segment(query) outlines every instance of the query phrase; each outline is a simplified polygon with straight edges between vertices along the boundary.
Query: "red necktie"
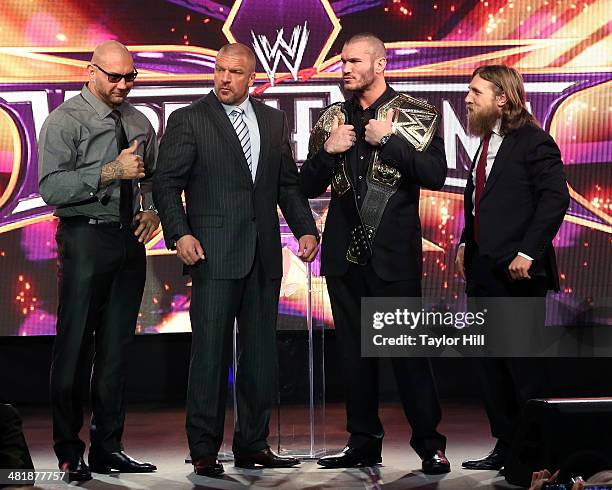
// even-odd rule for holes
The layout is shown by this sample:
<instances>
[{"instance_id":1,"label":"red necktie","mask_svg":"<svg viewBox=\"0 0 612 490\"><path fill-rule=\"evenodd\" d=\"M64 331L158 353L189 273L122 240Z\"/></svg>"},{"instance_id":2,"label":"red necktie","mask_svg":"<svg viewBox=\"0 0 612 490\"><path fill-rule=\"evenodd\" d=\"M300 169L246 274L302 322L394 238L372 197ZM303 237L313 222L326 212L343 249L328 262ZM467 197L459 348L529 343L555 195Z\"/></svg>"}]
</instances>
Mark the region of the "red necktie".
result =
<instances>
[{"instance_id":1,"label":"red necktie","mask_svg":"<svg viewBox=\"0 0 612 490\"><path fill-rule=\"evenodd\" d=\"M474 208L475 212L474 221L474 237L477 244L479 244L479 206L480 200L484 191L486 180L486 170L488 149L491 133L489 133L483 140L482 150L477 164L476 171L475 197Z\"/></svg>"}]
</instances>

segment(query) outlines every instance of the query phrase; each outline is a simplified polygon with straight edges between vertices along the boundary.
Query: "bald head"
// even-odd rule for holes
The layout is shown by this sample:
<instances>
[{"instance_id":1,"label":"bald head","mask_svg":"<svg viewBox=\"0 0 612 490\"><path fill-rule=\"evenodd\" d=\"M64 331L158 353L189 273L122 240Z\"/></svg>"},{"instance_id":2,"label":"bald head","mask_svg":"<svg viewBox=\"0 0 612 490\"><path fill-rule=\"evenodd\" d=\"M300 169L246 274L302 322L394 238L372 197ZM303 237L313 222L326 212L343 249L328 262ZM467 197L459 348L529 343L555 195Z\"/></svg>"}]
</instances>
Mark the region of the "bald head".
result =
<instances>
[{"instance_id":1,"label":"bald head","mask_svg":"<svg viewBox=\"0 0 612 490\"><path fill-rule=\"evenodd\" d=\"M236 58L241 57L246 59L247 63L247 69L251 72L255 72L256 68L256 58L254 53L251 48L243 44L239 43L233 43L224 45L219 51L218 54L219 57L229 58Z\"/></svg>"},{"instance_id":2,"label":"bald head","mask_svg":"<svg viewBox=\"0 0 612 490\"><path fill-rule=\"evenodd\" d=\"M365 32L357 34L348 39L344 44L344 46L356 43L363 43L367 45L368 51L374 58L386 58L386 50L383 41L378 37L374 34Z\"/></svg>"},{"instance_id":3,"label":"bald head","mask_svg":"<svg viewBox=\"0 0 612 490\"><path fill-rule=\"evenodd\" d=\"M115 61L123 63L127 62L132 63L132 55L124 45L114 40L108 40L98 45L94 50L91 61L92 64L102 64L115 62Z\"/></svg>"},{"instance_id":4,"label":"bald head","mask_svg":"<svg viewBox=\"0 0 612 490\"><path fill-rule=\"evenodd\" d=\"M128 79L122 77L135 74L132 56L125 46L118 42L113 40L109 40L102 43L96 47L92 56L88 69L89 78L88 87L91 93L110 107L114 107L120 105L126 98L134 83L134 76ZM117 76L121 78L117 82Z\"/></svg>"}]
</instances>

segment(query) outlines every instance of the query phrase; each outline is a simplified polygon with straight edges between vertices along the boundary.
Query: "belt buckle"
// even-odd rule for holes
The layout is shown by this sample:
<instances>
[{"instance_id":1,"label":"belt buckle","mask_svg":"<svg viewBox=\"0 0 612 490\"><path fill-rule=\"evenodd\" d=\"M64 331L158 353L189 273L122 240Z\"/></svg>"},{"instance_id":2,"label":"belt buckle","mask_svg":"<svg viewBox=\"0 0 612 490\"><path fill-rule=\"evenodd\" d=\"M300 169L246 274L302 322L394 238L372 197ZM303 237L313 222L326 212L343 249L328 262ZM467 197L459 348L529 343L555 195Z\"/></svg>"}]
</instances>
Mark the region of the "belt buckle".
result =
<instances>
[{"instance_id":1,"label":"belt buckle","mask_svg":"<svg viewBox=\"0 0 612 490\"><path fill-rule=\"evenodd\" d=\"M122 223L120 222L107 221L95 218L89 218L88 223L89 225L98 226L100 225L115 226L119 229L123 229L124 227Z\"/></svg>"},{"instance_id":2,"label":"belt buckle","mask_svg":"<svg viewBox=\"0 0 612 490\"><path fill-rule=\"evenodd\" d=\"M380 161L374 161L372 168L372 179L377 183L383 185L387 187L393 188L397 185L401 178L401 173L395 168Z\"/></svg>"}]
</instances>

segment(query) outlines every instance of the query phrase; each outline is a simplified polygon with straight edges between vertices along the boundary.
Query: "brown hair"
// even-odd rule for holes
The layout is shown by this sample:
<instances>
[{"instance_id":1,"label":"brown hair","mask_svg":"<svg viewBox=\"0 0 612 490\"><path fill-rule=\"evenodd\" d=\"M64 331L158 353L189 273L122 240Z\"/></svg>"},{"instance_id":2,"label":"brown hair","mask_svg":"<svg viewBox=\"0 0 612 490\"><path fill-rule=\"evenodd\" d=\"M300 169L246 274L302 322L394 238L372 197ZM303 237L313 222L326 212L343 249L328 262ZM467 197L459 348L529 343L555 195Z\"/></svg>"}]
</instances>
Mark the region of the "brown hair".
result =
<instances>
[{"instance_id":1,"label":"brown hair","mask_svg":"<svg viewBox=\"0 0 612 490\"><path fill-rule=\"evenodd\" d=\"M518 129L526 124L532 124L539 127L540 125L533 115L527 110L524 84L521 76L516 69L503 65L485 65L477 68L472 74L472 78L477 75L495 85L498 96L502 93L506 94L507 103L502 107L501 130L504 135Z\"/></svg>"},{"instance_id":2,"label":"brown hair","mask_svg":"<svg viewBox=\"0 0 612 490\"><path fill-rule=\"evenodd\" d=\"M369 43L372 48L373 52L372 54L376 57L386 57L386 51L384 43L378 36L370 32L363 32L354 35L347 39L344 43L345 46L352 43L361 41L365 41Z\"/></svg>"}]
</instances>

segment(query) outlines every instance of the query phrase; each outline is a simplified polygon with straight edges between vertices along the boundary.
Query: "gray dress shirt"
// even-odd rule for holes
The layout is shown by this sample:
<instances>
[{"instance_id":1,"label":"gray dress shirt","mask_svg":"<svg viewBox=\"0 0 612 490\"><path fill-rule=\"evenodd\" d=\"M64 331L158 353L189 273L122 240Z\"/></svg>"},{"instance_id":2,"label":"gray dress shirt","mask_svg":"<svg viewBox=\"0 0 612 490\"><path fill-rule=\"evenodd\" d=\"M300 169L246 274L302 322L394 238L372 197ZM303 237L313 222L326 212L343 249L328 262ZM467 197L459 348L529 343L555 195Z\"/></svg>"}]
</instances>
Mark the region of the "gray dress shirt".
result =
<instances>
[{"instance_id":1,"label":"gray dress shirt","mask_svg":"<svg viewBox=\"0 0 612 490\"><path fill-rule=\"evenodd\" d=\"M100 184L101 166L114 160L118 154L115 132L115 122L110 114L113 109L94 96L85 84L80 94L64 102L48 116L41 130L38 147L39 183L40 194L45 202L56 207L55 215L60 217L83 216L109 221L119 221L120 181L115 181L105 187ZM155 131L146 117L129 103L125 102L114 109L121 111L122 123L130 145L135 139L140 143L137 152L143 157L146 177L134 183L134 213L141 209L141 194L145 209L151 204L152 176L154 171L158 148ZM101 199L108 194L109 199Z\"/></svg>"}]
</instances>

